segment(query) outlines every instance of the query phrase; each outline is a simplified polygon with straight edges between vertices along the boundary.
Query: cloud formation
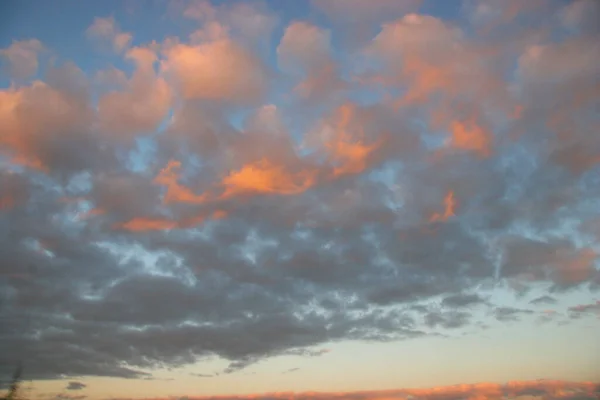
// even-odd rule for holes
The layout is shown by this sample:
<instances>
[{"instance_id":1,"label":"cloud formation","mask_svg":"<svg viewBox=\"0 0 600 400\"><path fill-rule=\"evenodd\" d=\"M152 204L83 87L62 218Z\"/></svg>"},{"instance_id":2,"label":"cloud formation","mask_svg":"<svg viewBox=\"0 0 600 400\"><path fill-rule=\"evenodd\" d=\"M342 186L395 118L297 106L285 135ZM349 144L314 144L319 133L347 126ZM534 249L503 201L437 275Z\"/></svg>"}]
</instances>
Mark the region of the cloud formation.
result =
<instances>
[{"instance_id":1,"label":"cloud formation","mask_svg":"<svg viewBox=\"0 0 600 400\"><path fill-rule=\"evenodd\" d=\"M39 64L38 60L39 54L43 49L42 43L36 39L27 39L29 40L14 41L8 48L0 50L0 55L4 60L11 76L15 78L26 79L37 73Z\"/></svg>"},{"instance_id":2,"label":"cloud formation","mask_svg":"<svg viewBox=\"0 0 600 400\"><path fill-rule=\"evenodd\" d=\"M598 2L579 0L568 4L464 1L460 23L427 12L419 1L377 1L367 9L364 1L311 1L315 17L292 21L261 2L217 5L205 1L176 3L167 8L190 32L150 38L122 31L114 17L101 16L89 22L88 38L111 46L107 61L96 69L59 58L46 64L37 57L45 46L43 39L17 39L0 53L9 65L8 84L0 90L0 374L9 374L22 359L29 379L47 379L89 376L150 378L154 368L176 368L215 356L229 361L224 373L234 373L264 359L281 355L326 356L323 346L337 341L388 341L458 335L482 325L537 320L548 303L571 318L596 320L598 308L600 233L600 137L598 133L600 33L590 17L599 13ZM489 398L530 395L546 398L594 398L593 385L546 382L469 385L449 388L342 394L296 394L294 398L422 399ZM370 28L340 46L344 32L353 24ZM504 304L490 293L496 289L515 296L520 304ZM585 300L578 306L560 302L563 296L575 293ZM264 399L290 398L291 394L269 394ZM68 390L83 388L73 380Z\"/></svg>"},{"instance_id":3,"label":"cloud formation","mask_svg":"<svg viewBox=\"0 0 600 400\"><path fill-rule=\"evenodd\" d=\"M72 382L69 382L66 388L66 390L81 390L88 386L80 382L74 381L70 381Z\"/></svg>"}]
</instances>

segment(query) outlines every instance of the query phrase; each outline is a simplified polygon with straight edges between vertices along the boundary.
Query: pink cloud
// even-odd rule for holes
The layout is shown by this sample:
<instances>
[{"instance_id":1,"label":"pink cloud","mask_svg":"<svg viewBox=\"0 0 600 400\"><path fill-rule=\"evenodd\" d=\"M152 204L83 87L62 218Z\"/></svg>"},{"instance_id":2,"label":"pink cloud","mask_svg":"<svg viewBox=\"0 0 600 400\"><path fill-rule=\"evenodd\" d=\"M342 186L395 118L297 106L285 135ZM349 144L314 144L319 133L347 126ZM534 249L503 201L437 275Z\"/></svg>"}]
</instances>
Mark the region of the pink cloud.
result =
<instances>
[{"instance_id":1,"label":"pink cloud","mask_svg":"<svg viewBox=\"0 0 600 400\"><path fill-rule=\"evenodd\" d=\"M96 17L90 27L86 30L86 34L91 38L95 40L99 40L109 44L115 52L122 53L130 47L132 39L132 35L126 32L122 32L118 26L113 16L104 18Z\"/></svg>"},{"instance_id":2,"label":"pink cloud","mask_svg":"<svg viewBox=\"0 0 600 400\"><path fill-rule=\"evenodd\" d=\"M156 128L159 123L165 118L171 106L172 95L170 87L164 79L155 74L154 65L158 58L153 51L147 48L136 47L127 51L126 58L136 63L136 69L132 76L126 83L124 90L111 91L100 98L98 105L98 115L102 126L105 131L118 136L124 133L126 137L136 134L148 132Z\"/></svg>"},{"instance_id":3,"label":"pink cloud","mask_svg":"<svg viewBox=\"0 0 600 400\"><path fill-rule=\"evenodd\" d=\"M165 59L162 63L162 70L171 79L181 95L186 99L200 99L218 101L229 103L254 103L262 98L268 86L267 74L261 61L251 52L228 38L224 38L196 45L177 44L165 50Z\"/></svg>"},{"instance_id":4,"label":"pink cloud","mask_svg":"<svg viewBox=\"0 0 600 400\"><path fill-rule=\"evenodd\" d=\"M30 39L28 40L14 41L8 48L0 49L0 57L6 59L9 67L9 73L13 78L22 79L28 78L36 74L39 66L38 58L39 54L44 48L41 42L36 39Z\"/></svg>"}]
</instances>

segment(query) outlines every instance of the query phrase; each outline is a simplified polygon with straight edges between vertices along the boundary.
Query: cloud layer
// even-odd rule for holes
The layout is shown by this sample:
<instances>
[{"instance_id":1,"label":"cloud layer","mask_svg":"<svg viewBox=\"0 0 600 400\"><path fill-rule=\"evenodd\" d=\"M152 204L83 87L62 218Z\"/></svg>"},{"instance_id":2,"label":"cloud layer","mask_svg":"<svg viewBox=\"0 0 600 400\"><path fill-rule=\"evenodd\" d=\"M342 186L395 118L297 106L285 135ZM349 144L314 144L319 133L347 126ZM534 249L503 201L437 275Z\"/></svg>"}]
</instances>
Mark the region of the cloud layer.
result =
<instances>
[{"instance_id":1,"label":"cloud layer","mask_svg":"<svg viewBox=\"0 0 600 400\"><path fill-rule=\"evenodd\" d=\"M91 71L68 60L42 62L43 39L17 38L0 53L11 85L0 90L0 366L3 375L23 359L28 379L87 376L150 377L154 368L184 366L216 355L229 361L228 374L278 354L318 355L322 345L341 340L386 341L445 335L490 322L506 323L539 317L555 323L598 316L600 229L600 126L597 114L600 96L600 32L590 16L599 14L598 2L581 0L568 3L464 1L461 25L427 13L418 1L375 1L367 11L362 2L311 2L316 20L288 21L261 3L178 3L168 11L195 27L185 34L143 41L121 29L114 17L98 16L85 33L94 50L117 62ZM337 396L360 399L497 397L528 394L558 398L595 398L590 385L535 384L449 388L433 393L415 390ZM489 295L495 289L520 294L521 308L496 302ZM561 309L556 300L573 291L589 297L589 303ZM345 36L352 25L364 27L364 35ZM336 398L336 394L306 394L292 398ZM554 313L545 313L541 306L556 306ZM84 388L73 380L68 390ZM290 398L276 393L264 399Z\"/></svg>"}]
</instances>

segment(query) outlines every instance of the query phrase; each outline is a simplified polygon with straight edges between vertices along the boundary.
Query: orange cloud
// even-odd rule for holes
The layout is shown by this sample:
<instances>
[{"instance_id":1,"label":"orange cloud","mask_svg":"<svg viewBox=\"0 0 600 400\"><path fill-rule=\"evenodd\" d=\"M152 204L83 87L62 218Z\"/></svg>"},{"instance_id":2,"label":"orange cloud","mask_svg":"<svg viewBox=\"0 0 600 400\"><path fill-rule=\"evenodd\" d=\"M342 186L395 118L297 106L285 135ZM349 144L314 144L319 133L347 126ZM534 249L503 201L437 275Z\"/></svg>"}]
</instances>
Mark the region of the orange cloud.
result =
<instances>
[{"instance_id":1,"label":"orange cloud","mask_svg":"<svg viewBox=\"0 0 600 400\"><path fill-rule=\"evenodd\" d=\"M183 229L191 228L204 222L208 217L214 220L223 219L227 217L228 213L222 210L216 210L213 212L207 213L203 213L179 220L172 220L164 218L145 218L141 217L132 219L122 223L117 223L113 225L113 228L126 230L132 232L143 232L160 230Z\"/></svg>"},{"instance_id":2,"label":"orange cloud","mask_svg":"<svg viewBox=\"0 0 600 400\"><path fill-rule=\"evenodd\" d=\"M491 133L480 126L472 119L465 121L452 121L451 126L452 138L450 144L452 147L477 153L480 157L485 158L489 157L491 154L491 147L492 137Z\"/></svg>"},{"instance_id":3,"label":"orange cloud","mask_svg":"<svg viewBox=\"0 0 600 400\"><path fill-rule=\"evenodd\" d=\"M404 96L400 98L396 104L396 109L411 104L422 104L429 100L429 96L437 90L451 88L453 83L453 72L448 68L441 67L421 59L416 55L409 54L406 57L403 74L411 80L411 84Z\"/></svg>"},{"instance_id":4,"label":"orange cloud","mask_svg":"<svg viewBox=\"0 0 600 400\"><path fill-rule=\"evenodd\" d=\"M178 171L182 164L178 161L171 160L160 172L154 179L154 183L161 185L166 186L167 190L163 197L163 201L166 205L174 202L178 202L194 204L199 204L204 203L207 199L207 195L204 194L198 195L194 193L188 188L178 183Z\"/></svg>"},{"instance_id":5,"label":"orange cloud","mask_svg":"<svg viewBox=\"0 0 600 400\"><path fill-rule=\"evenodd\" d=\"M37 127L33 126L33 120L28 124L20 117L19 112L25 96L27 92L26 89L9 89L0 91L0 121L3 128L3 133L0 137L0 142L3 146L5 151L11 155L14 163L28 166L33 168L42 169L42 163L34 154L34 150L26 138ZM32 91L36 87L45 89L46 85L40 82L36 82L31 88Z\"/></svg>"},{"instance_id":6,"label":"orange cloud","mask_svg":"<svg viewBox=\"0 0 600 400\"><path fill-rule=\"evenodd\" d=\"M296 172L292 172L288 170L283 166L275 164L264 158L260 160L244 166L239 170L231 173L222 180L221 185L225 187L225 190L221 197L228 198L239 194L250 193L260 193L283 194L288 195L301 193L313 186L316 181L316 170L303 170Z\"/></svg>"},{"instance_id":7,"label":"orange cloud","mask_svg":"<svg viewBox=\"0 0 600 400\"><path fill-rule=\"evenodd\" d=\"M119 223L114 225L115 228L119 228L133 232L137 232L157 230L164 230L173 229L177 227L177 223L174 221L166 219L144 218L135 218L124 223Z\"/></svg>"},{"instance_id":8,"label":"orange cloud","mask_svg":"<svg viewBox=\"0 0 600 400\"><path fill-rule=\"evenodd\" d=\"M48 171L46 159L49 155L45 148L50 146L58 139L57 135L66 135L75 131L84 130L84 123L89 115L85 106L80 100L54 88L40 81L34 81L30 86L0 90L0 124L2 131L0 138L0 151L10 157L13 163L44 171Z\"/></svg>"},{"instance_id":9,"label":"orange cloud","mask_svg":"<svg viewBox=\"0 0 600 400\"><path fill-rule=\"evenodd\" d=\"M227 217L228 215L229 214L225 211L221 210L218 210L214 212L212 216L214 220L215 219L223 219Z\"/></svg>"},{"instance_id":10,"label":"orange cloud","mask_svg":"<svg viewBox=\"0 0 600 400\"><path fill-rule=\"evenodd\" d=\"M251 162L234 171L229 173L213 186L214 193L208 192L197 195L185 186L178 183L179 177L177 171L181 166L181 162L172 160L161 171L154 180L154 183L166 186L167 190L162 199L165 204L176 202L195 204L201 204L210 201L223 200L240 195L249 194L277 194L290 195L302 193L316 184L318 170L314 168L302 169L298 171L293 171L288 167L273 162L265 158ZM214 191L221 191L221 195L215 195Z\"/></svg>"},{"instance_id":11,"label":"orange cloud","mask_svg":"<svg viewBox=\"0 0 600 400\"><path fill-rule=\"evenodd\" d=\"M329 139L325 141L324 145L328 154L335 166L332 174L336 177L351 174L356 174L362 172L368 167L368 157L384 143L382 137L370 144L366 142L364 130L360 124L355 121L356 109L354 105L347 104L342 106L338 110L337 121L335 125L335 130L333 134ZM358 133L353 136L349 131L351 121L356 124Z\"/></svg>"},{"instance_id":12,"label":"orange cloud","mask_svg":"<svg viewBox=\"0 0 600 400\"><path fill-rule=\"evenodd\" d=\"M475 152L483 158L490 156L493 136L481 123L485 118L486 107L509 115L514 113L514 103L501 76L493 69L486 66L496 56L500 56L498 49L469 41L466 36L460 29L434 17L415 14L410 14L392 23L385 24L381 32L374 40L368 50L382 59L385 63L385 74L389 83L401 89L401 95L393 102L396 109L407 107L421 107L431 118L431 123L437 127L447 128L452 135L449 146ZM456 115L466 112L459 109L458 98L461 106L471 115L467 120L457 119Z\"/></svg>"},{"instance_id":13,"label":"orange cloud","mask_svg":"<svg viewBox=\"0 0 600 400\"><path fill-rule=\"evenodd\" d=\"M430 222L447 221L450 217L455 216L455 212L456 202L454 196L454 191L449 191L445 197L444 200L445 209L443 213L435 213L431 216L429 220Z\"/></svg>"}]
</instances>

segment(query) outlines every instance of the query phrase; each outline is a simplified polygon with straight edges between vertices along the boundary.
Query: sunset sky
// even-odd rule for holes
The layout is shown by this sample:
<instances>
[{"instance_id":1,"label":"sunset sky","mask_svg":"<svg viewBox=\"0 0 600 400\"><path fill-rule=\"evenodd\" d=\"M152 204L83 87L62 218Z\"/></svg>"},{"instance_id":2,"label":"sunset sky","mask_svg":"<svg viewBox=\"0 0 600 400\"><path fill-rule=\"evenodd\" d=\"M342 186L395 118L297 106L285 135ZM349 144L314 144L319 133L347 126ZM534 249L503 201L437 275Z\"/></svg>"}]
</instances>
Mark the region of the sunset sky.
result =
<instances>
[{"instance_id":1,"label":"sunset sky","mask_svg":"<svg viewBox=\"0 0 600 400\"><path fill-rule=\"evenodd\" d=\"M0 379L5 387L16 366L22 363L27 397L43 400L174 399L330 400L600 399L600 0L258 0L254 1L132 0L8 0L0 2Z\"/></svg>"}]
</instances>

